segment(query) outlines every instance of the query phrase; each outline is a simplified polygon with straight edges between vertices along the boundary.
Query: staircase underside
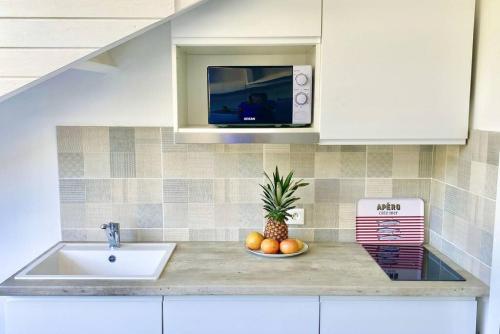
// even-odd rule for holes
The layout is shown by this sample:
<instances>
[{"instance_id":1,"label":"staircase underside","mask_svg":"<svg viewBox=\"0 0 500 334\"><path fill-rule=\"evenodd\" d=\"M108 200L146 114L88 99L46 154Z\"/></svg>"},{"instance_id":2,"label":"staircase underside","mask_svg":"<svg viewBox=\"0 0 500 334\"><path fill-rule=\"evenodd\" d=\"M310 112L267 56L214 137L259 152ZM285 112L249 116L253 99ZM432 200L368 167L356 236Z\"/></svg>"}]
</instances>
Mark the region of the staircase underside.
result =
<instances>
[{"instance_id":1,"label":"staircase underside","mask_svg":"<svg viewBox=\"0 0 500 334\"><path fill-rule=\"evenodd\" d=\"M71 67L93 70L112 68L102 54L108 50L140 34L203 2L203 0L39 0L0 0L0 102ZM89 66L82 64L92 58L96 59Z\"/></svg>"}]
</instances>

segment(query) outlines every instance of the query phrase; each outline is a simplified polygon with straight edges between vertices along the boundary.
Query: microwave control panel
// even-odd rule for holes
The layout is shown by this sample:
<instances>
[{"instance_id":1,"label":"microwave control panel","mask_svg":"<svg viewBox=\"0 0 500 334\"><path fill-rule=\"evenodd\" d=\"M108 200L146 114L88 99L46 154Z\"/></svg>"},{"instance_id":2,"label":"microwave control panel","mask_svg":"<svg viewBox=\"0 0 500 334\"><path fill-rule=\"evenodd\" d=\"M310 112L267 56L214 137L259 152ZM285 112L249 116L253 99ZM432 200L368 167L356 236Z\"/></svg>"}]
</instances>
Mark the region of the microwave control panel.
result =
<instances>
[{"instance_id":1,"label":"microwave control panel","mask_svg":"<svg viewBox=\"0 0 500 334\"><path fill-rule=\"evenodd\" d=\"M310 124L312 120L312 82L313 84L312 75L312 66L308 65L302 65L298 66L293 66L293 111L292 124Z\"/></svg>"}]
</instances>

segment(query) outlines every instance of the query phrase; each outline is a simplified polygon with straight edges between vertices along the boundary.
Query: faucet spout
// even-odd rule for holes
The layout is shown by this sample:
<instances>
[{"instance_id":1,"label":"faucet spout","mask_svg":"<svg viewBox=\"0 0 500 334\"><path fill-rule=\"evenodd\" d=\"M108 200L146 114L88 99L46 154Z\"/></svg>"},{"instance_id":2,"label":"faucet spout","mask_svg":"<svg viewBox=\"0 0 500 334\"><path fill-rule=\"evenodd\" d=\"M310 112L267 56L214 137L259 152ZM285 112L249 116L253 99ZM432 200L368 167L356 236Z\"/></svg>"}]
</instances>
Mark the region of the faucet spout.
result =
<instances>
[{"instance_id":1,"label":"faucet spout","mask_svg":"<svg viewBox=\"0 0 500 334\"><path fill-rule=\"evenodd\" d=\"M110 223L101 225L101 229L105 230L109 245L110 249L120 248L120 224L111 222Z\"/></svg>"}]
</instances>

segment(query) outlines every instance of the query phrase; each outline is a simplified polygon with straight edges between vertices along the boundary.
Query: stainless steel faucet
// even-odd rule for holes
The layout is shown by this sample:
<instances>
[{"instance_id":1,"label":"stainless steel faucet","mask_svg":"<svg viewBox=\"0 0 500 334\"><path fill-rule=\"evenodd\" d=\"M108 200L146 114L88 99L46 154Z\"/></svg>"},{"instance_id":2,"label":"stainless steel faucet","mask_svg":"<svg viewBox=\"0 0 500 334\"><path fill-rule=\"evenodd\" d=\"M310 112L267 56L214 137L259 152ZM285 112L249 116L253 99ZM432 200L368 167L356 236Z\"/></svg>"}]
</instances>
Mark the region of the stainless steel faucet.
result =
<instances>
[{"instance_id":1,"label":"stainless steel faucet","mask_svg":"<svg viewBox=\"0 0 500 334\"><path fill-rule=\"evenodd\" d=\"M111 249L119 248L120 246L120 224L111 222L110 223L101 225L101 229L105 230L109 245Z\"/></svg>"}]
</instances>

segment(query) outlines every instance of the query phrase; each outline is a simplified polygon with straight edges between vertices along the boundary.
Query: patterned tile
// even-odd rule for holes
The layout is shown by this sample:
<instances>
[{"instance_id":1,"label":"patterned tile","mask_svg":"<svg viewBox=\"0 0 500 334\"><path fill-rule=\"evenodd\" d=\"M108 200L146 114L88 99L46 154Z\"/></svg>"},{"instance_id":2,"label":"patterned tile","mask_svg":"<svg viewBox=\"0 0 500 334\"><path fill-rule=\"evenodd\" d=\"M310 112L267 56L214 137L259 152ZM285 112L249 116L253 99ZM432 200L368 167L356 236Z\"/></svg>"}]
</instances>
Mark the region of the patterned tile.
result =
<instances>
[{"instance_id":1,"label":"patterned tile","mask_svg":"<svg viewBox=\"0 0 500 334\"><path fill-rule=\"evenodd\" d=\"M496 202L482 197L477 197L477 205L475 211L474 224L479 228L493 235L495 220L495 208Z\"/></svg>"},{"instance_id":2,"label":"patterned tile","mask_svg":"<svg viewBox=\"0 0 500 334\"><path fill-rule=\"evenodd\" d=\"M338 241L339 237L339 230L335 229L314 229L314 242L334 242Z\"/></svg>"},{"instance_id":3,"label":"patterned tile","mask_svg":"<svg viewBox=\"0 0 500 334\"><path fill-rule=\"evenodd\" d=\"M158 179L112 179L112 203L150 204L157 204L162 202L162 180Z\"/></svg>"},{"instance_id":4,"label":"patterned tile","mask_svg":"<svg viewBox=\"0 0 500 334\"><path fill-rule=\"evenodd\" d=\"M484 190L483 194L487 197L492 199L496 199L497 193L497 188L498 170L498 166L488 164L486 167L486 181Z\"/></svg>"},{"instance_id":5,"label":"patterned tile","mask_svg":"<svg viewBox=\"0 0 500 334\"><path fill-rule=\"evenodd\" d=\"M188 203L188 198L189 180L173 180L167 179L163 181L163 199L164 203Z\"/></svg>"},{"instance_id":6,"label":"patterned tile","mask_svg":"<svg viewBox=\"0 0 500 334\"><path fill-rule=\"evenodd\" d=\"M355 229L342 229L340 230L339 231L339 242L355 242L356 238L355 237Z\"/></svg>"},{"instance_id":7,"label":"patterned tile","mask_svg":"<svg viewBox=\"0 0 500 334\"><path fill-rule=\"evenodd\" d=\"M165 228L163 231L163 240L166 241L189 241L189 229L185 228Z\"/></svg>"},{"instance_id":8,"label":"patterned tile","mask_svg":"<svg viewBox=\"0 0 500 334\"><path fill-rule=\"evenodd\" d=\"M188 203L214 203L214 180L204 179L192 179L194 180L189 180L188 185Z\"/></svg>"},{"instance_id":9,"label":"patterned tile","mask_svg":"<svg viewBox=\"0 0 500 334\"><path fill-rule=\"evenodd\" d=\"M338 204L330 203L315 203L313 206L314 213L313 214L313 222L312 226L316 228L337 228L339 225L339 215L338 211L339 209Z\"/></svg>"},{"instance_id":10,"label":"patterned tile","mask_svg":"<svg viewBox=\"0 0 500 334\"><path fill-rule=\"evenodd\" d=\"M207 228L215 228L215 219L214 204L208 203L188 203L188 227L193 229L200 228L206 229Z\"/></svg>"},{"instance_id":11,"label":"patterned tile","mask_svg":"<svg viewBox=\"0 0 500 334\"><path fill-rule=\"evenodd\" d=\"M58 153L59 178L78 178L84 176L84 162L83 153Z\"/></svg>"},{"instance_id":12,"label":"patterned tile","mask_svg":"<svg viewBox=\"0 0 500 334\"><path fill-rule=\"evenodd\" d=\"M224 152L233 153L258 153L262 154L263 150L263 145L261 144L225 144L224 147ZM211 148L213 148L217 149L216 145L210 145Z\"/></svg>"},{"instance_id":13,"label":"patterned tile","mask_svg":"<svg viewBox=\"0 0 500 334\"><path fill-rule=\"evenodd\" d=\"M184 178L188 176L188 168L186 168L188 162L187 157L187 152L167 152L162 154L163 166L163 178Z\"/></svg>"},{"instance_id":14,"label":"patterned tile","mask_svg":"<svg viewBox=\"0 0 500 334\"><path fill-rule=\"evenodd\" d=\"M314 177L319 178L339 178L341 175L341 156L340 152L316 152L314 158Z\"/></svg>"},{"instance_id":15,"label":"patterned tile","mask_svg":"<svg viewBox=\"0 0 500 334\"><path fill-rule=\"evenodd\" d=\"M435 146L433 157L433 168L432 177L439 180L443 181L445 180L446 170L446 162L447 150L447 146Z\"/></svg>"},{"instance_id":16,"label":"patterned tile","mask_svg":"<svg viewBox=\"0 0 500 334\"><path fill-rule=\"evenodd\" d=\"M109 157L110 148L110 144L109 127L81 127L82 135L82 140L83 152L87 154L87 153L98 154L98 153L105 154L106 152Z\"/></svg>"},{"instance_id":17,"label":"patterned tile","mask_svg":"<svg viewBox=\"0 0 500 334\"><path fill-rule=\"evenodd\" d=\"M463 219L467 221L471 221L475 216L475 211L477 204L477 196L473 195L472 194L454 187L452 186L446 186L445 196L445 200L444 209L448 212Z\"/></svg>"},{"instance_id":18,"label":"patterned tile","mask_svg":"<svg viewBox=\"0 0 500 334\"><path fill-rule=\"evenodd\" d=\"M86 198L85 189L85 184L84 180L77 180L63 179L59 181L60 203L84 203Z\"/></svg>"},{"instance_id":19,"label":"patterned tile","mask_svg":"<svg viewBox=\"0 0 500 334\"><path fill-rule=\"evenodd\" d=\"M458 159L457 172L457 186L463 189L468 190L470 186L471 170L471 160L468 160L460 158Z\"/></svg>"},{"instance_id":20,"label":"patterned tile","mask_svg":"<svg viewBox=\"0 0 500 334\"><path fill-rule=\"evenodd\" d=\"M137 128L135 131L135 155L136 177L144 178L151 177L161 178L162 174L162 160L160 138L160 128Z\"/></svg>"},{"instance_id":21,"label":"patterned tile","mask_svg":"<svg viewBox=\"0 0 500 334\"><path fill-rule=\"evenodd\" d=\"M448 146L447 149L446 160L446 164L445 181L450 184L457 186L458 182L458 170L459 150L459 146Z\"/></svg>"},{"instance_id":22,"label":"patterned tile","mask_svg":"<svg viewBox=\"0 0 500 334\"><path fill-rule=\"evenodd\" d=\"M442 233L443 221L443 210L440 208L436 208L438 207L431 206L430 209L431 209L430 218L430 229L436 233L440 234Z\"/></svg>"},{"instance_id":23,"label":"patterned tile","mask_svg":"<svg viewBox=\"0 0 500 334\"><path fill-rule=\"evenodd\" d=\"M99 228L102 224L107 223L113 220L112 204L91 203L89 204L85 204L85 209L86 215L85 226L81 227L94 228ZM120 221L116 221L120 223Z\"/></svg>"},{"instance_id":24,"label":"patterned tile","mask_svg":"<svg viewBox=\"0 0 500 334\"><path fill-rule=\"evenodd\" d=\"M352 151L346 151L342 150L341 155L341 177L365 177L366 173L366 152L362 151L358 152L359 151L350 152Z\"/></svg>"},{"instance_id":25,"label":"patterned tile","mask_svg":"<svg viewBox=\"0 0 500 334\"><path fill-rule=\"evenodd\" d=\"M238 241L239 237L239 229L193 229L189 231L189 240L196 241Z\"/></svg>"},{"instance_id":26,"label":"patterned tile","mask_svg":"<svg viewBox=\"0 0 500 334\"><path fill-rule=\"evenodd\" d=\"M260 184L263 183L263 179L249 178L251 179L218 179L214 180L214 199L216 203L260 203L261 191Z\"/></svg>"},{"instance_id":27,"label":"patterned tile","mask_svg":"<svg viewBox=\"0 0 500 334\"><path fill-rule=\"evenodd\" d=\"M81 203L61 203L60 208L61 226L64 230L64 228L71 228L80 227L85 225L86 218L85 209L85 204Z\"/></svg>"},{"instance_id":28,"label":"patterned tile","mask_svg":"<svg viewBox=\"0 0 500 334\"><path fill-rule=\"evenodd\" d=\"M500 132L488 132L487 159L487 163L493 165L497 166L499 165L500 143Z\"/></svg>"},{"instance_id":29,"label":"patterned tile","mask_svg":"<svg viewBox=\"0 0 500 334\"><path fill-rule=\"evenodd\" d=\"M423 199L426 202L428 202L430 195L430 179L393 179L393 197L415 197Z\"/></svg>"},{"instance_id":30,"label":"patterned tile","mask_svg":"<svg viewBox=\"0 0 500 334\"><path fill-rule=\"evenodd\" d=\"M476 130L472 130L470 133L469 139L467 143L466 147L470 147L472 161L480 162L485 163L487 162L488 148L488 132Z\"/></svg>"},{"instance_id":31,"label":"patterned tile","mask_svg":"<svg viewBox=\"0 0 500 334\"><path fill-rule=\"evenodd\" d=\"M188 203L165 203L163 206L165 220L164 221L164 228L188 228Z\"/></svg>"},{"instance_id":32,"label":"patterned tile","mask_svg":"<svg viewBox=\"0 0 500 334\"><path fill-rule=\"evenodd\" d=\"M162 152L187 152L187 145L185 144L176 144L174 138L174 132L172 127L167 127L165 128L161 128L161 140Z\"/></svg>"},{"instance_id":33,"label":"patterned tile","mask_svg":"<svg viewBox=\"0 0 500 334\"><path fill-rule=\"evenodd\" d=\"M486 186L487 181L486 174L487 164L475 161L471 161L470 178L470 191L477 194L483 194Z\"/></svg>"},{"instance_id":34,"label":"patterned tile","mask_svg":"<svg viewBox=\"0 0 500 334\"><path fill-rule=\"evenodd\" d=\"M105 153L89 153L85 152L87 153L83 153L84 167L84 177L89 178L110 178L110 156L109 152Z\"/></svg>"},{"instance_id":35,"label":"patterned tile","mask_svg":"<svg viewBox=\"0 0 500 334\"><path fill-rule=\"evenodd\" d=\"M159 228L155 228L153 229L150 228L146 229L125 229L121 230L122 236L122 242L159 242L163 241L163 230Z\"/></svg>"},{"instance_id":36,"label":"patterned tile","mask_svg":"<svg viewBox=\"0 0 500 334\"><path fill-rule=\"evenodd\" d=\"M163 228L163 209L161 204L138 204L136 211L137 223L137 227L142 228Z\"/></svg>"},{"instance_id":37,"label":"patterned tile","mask_svg":"<svg viewBox=\"0 0 500 334\"><path fill-rule=\"evenodd\" d=\"M332 203L337 203L339 198L340 188L340 180L336 179L315 179L314 190L315 188L315 199L316 203L325 203L323 202Z\"/></svg>"},{"instance_id":38,"label":"patterned tile","mask_svg":"<svg viewBox=\"0 0 500 334\"><path fill-rule=\"evenodd\" d=\"M263 163L263 158L262 154L254 153L243 153L239 154L238 161L238 177L243 178L261 177L263 173L262 169Z\"/></svg>"},{"instance_id":39,"label":"patterned tile","mask_svg":"<svg viewBox=\"0 0 500 334\"><path fill-rule=\"evenodd\" d=\"M366 197L372 197L379 198L392 197L392 188L393 188L392 184L393 180L391 179L366 179Z\"/></svg>"},{"instance_id":40,"label":"patterned tile","mask_svg":"<svg viewBox=\"0 0 500 334\"><path fill-rule=\"evenodd\" d=\"M393 146L367 146L367 173L368 177L391 177L393 172Z\"/></svg>"},{"instance_id":41,"label":"patterned tile","mask_svg":"<svg viewBox=\"0 0 500 334\"><path fill-rule=\"evenodd\" d=\"M445 195L446 185L443 183L438 181L432 180L431 183L431 205L435 207L440 209L444 209Z\"/></svg>"},{"instance_id":42,"label":"patterned tile","mask_svg":"<svg viewBox=\"0 0 500 334\"><path fill-rule=\"evenodd\" d=\"M109 130L110 152L135 152L135 128L117 127L110 127Z\"/></svg>"},{"instance_id":43,"label":"patterned tile","mask_svg":"<svg viewBox=\"0 0 500 334\"><path fill-rule=\"evenodd\" d=\"M315 167L315 154L312 152L294 152L290 154L290 169L294 171L294 175L301 178L314 177Z\"/></svg>"},{"instance_id":44,"label":"patterned tile","mask_svg":"<svg viewBox=\"0 0 500 334\"><path fill-rule=\"evenodd\" d=\"M82 140L82 127L57 127L57 153L83 153Z\"/></svg>"},{"instance_id":45,"label":"patterned tile","mask_svg":"<svg viewBox=\"0 0 500 334\"><path fill-rule=\"evenodd\" d=\"M187 164L183 166L186 168L187 166L187 173L188 177L193 178L213 178L215 174L215 153L211 152L199 151L201 152L187 152Z\"/></svg>"},{"instance_id":46,"label":"patterned tile","mask_svg":"<svg viewBox=\"0 0 500 334\"><path fill-rule=\"evenodd\" d=\"M365 180L358 180L340 179L340 186L338 202L341 203L357 203L357 201L365 196Z\"/></svg>"},{"instance_id":47,"label":"patterned tile","mask_svg":"<svg viewBox=\"0 0 500 334\"><path fill-rule=\"evenodd\" d=\"M111 186L111 180L107 179L93 179L91 180L85 180L85 197L86 195L85 202L88 203L110 203L112 199Z\"/></svg>"},{"instance_id":48,"label":"patterned tile","mask_svg":"<svg viewBox=\"0 0 500 334\"><path fill-rule=\"evenodd\" d=\"M356 203L342 203L344 204L339 204L338 210L339 220L339 227L342 228L355 228L356 207Z\"/></svg>"},{"instance_id":49,"label":"patterned tile","mask_svg":"<svg viewBox=\"0 0 500 334\"><path fill-rule=\"evenodd\" d=\"M110 152L110 173L112 178L129 178L136 177L136 169L135 152Z\"/></svg>"},{"instance_id":50,"label":"patterned tile","mask_svg":"<svg viewBox=\"0 0 500 334\"><path fill-rule=\"evenodd\" d=\"M419 160L419 164L418 177L423 178L428 178L432 177L433 167L433 162L434 146L423 145L421 147L420 145Z\"/></svg>"},{"instance_id":51,"label":"patterned tile","mask_svg":"<svg viewBox=\"0 0 500 334\"><path fill-rule=\"evenodd\" d=\"M493 242L493 238L492 234L484 231L480 233L480 250L479 259L484 263L489 266L493 265L492 264L492 254Z\"/></svg>"},{"instance_id":52,"label":"patterned tile","mask_svg":"<svg viewBox=\"0 0 500 334\"><path fill-rule=\"evenodd\" d=\"M290 235L313 241L355 241L355 202L362 197L422 197L426 202L429 241L483 281L489 283L494 220L500 134L473 130L466 146L346 146L238 144L234 145L175 144L173 128L73 127L57 127L57 139L60 182L61 222L63 240L105 240L104 234L99 228L100 224L113 220L122 223L123 240L136 241L241 240L252 230L262 230L265 222L260 196L259 183L263 182L263 169L272 173L277 165L283 174L294 168L297 177L303 177L312 184L296 193L301 199L297 206L305 208L306 225L290 227Z\"/></svg>"},{"instance_id":53,"label":"patterned tile","mask_svg":"<svg viewBox=\"0 0 500 334\"><path fill-rule=\"evenodd\" d=\"M392 168L393 172L392 176L398 178L415 178L419 177L420 159L420 146L415 146L409 145L407 146L394 146L394 152L393 163Z\"/></svg>"}]
</instances>

